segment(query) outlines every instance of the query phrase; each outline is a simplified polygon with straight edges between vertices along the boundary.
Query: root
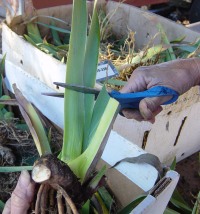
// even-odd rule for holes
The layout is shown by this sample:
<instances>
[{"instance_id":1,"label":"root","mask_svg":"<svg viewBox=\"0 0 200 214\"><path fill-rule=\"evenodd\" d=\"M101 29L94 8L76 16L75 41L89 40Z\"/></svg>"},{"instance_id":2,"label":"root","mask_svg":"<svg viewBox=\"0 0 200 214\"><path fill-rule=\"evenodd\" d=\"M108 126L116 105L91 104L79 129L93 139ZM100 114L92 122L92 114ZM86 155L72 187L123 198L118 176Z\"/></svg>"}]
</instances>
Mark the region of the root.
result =
<instances>
[{"instance_id":1,"label":"root","mask_svg":"<svg viewBox=\"0 0 200 214\"><path fill-rule=\"evenodd\" d=\"M54 196L55 190L54 189L50 189L49 198L50 202L49 200L50 206L51 207L49 208L54 209L55 204L55 200Z\"/></svg>"},{"instance_id":2,"label":"root","mask_svg":"<svg viewBox=\"0 0 200 214\"><path fill-rule=\"evenodd\" d=\"M71 209L73 214L78 214L78 211L75 205L69 196L63 188L57 184L55 184L51 186L56 189L58 192L59 193L64 197L66 202L69 206Z\"/></svg>"},{"instance_id":3,"label":"root","mask_svg":"<svg viewBox=\"0 0 200 214\"><path fill-rule=\"evenodd\" d=\"M39 214L40 212L40 202L42 193L44 188L44 184L41 184L37 194L37 198L35 208L35 214Z\"/></svg>"},{"instance_id":4,"label":"root","mask_svg":"<svg viewBox=\"0 0 200 214\"><path fill-rule=\"evenodd\" d=\"M64 208L62 200L62 194L59 192L57 192L57 200L58 210L58 214L64 214Z\"/></svg>"},{"instance_id":5,"label":"root","mask_svg":"<svg viewBox=\"0 0 200 214\"><path fill-rule=\"evenodd\" d=\"M47 210L48 193L50 188L50 187L48 184L44 186L41 197L41 207L40 205L41 209L41 214L45 214Z\"/></svg>"},{"instance_id":6,"label":"root","mask_svg":"<svg viewBox=\"0 0 200 214\"><path fill-rule=\"evenodd\" d=\"M66 201L65 199L66 208L67 210L67 214L72 214L72 211L69 205Z\"/></svg>"}]
</instances>

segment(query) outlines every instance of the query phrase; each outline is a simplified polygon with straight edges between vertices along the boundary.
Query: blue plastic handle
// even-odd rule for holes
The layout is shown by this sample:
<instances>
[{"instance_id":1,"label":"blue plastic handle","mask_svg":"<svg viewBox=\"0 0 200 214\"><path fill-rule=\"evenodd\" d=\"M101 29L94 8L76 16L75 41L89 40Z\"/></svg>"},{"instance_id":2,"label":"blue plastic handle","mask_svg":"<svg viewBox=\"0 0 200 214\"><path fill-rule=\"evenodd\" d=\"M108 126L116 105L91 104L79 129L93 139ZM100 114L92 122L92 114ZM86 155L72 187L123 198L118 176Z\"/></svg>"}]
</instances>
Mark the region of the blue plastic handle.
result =
<instances>
[{"instance_id":1,"label":"blue plastic handle","mask_svg":"<svg viewBox=\"0 0 200 214\"><path fill-rule=\"evenodd\" d=\"M139 104L142 99L149 97L155 97L168 96L172 96L172 98L168 101L161 105L165 105L170 104L174 102L178 99L179 95L179 93L172 89L167 87L161 86L156 86L142 92L128 93L121 93L117 91L114 90L109 93L111 97L115 99L119 102L121 106L121 110L124 109L139 109Z\"/></svg>"}]
</instances>

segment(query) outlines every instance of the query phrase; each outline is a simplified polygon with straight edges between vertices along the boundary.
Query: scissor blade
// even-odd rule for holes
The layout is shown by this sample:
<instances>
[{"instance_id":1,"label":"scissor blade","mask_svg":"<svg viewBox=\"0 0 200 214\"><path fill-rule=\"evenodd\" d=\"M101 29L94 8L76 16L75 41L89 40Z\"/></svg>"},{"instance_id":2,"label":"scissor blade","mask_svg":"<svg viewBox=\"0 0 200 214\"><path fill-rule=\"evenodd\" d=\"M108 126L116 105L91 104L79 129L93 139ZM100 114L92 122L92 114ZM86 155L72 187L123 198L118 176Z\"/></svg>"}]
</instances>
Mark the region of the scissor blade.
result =
<instances>
[{"instance_id":1,"label":"scissor blade","mask_svg":"<svg viewBox=\"0 0 200 214\"><path fill-rule=\"evenodd\" d=\"M51 96L53 97L64 98L64 93L53 92L49 92L45 93L46 92L42 93L42 95Z\"/></svg>"},{"instance_id":2,"label":"scissor blade","mask_svg":"<svg viewBox=\"0 0 200 214\"><path fill-rule=\"evenodd\" d=\"M93 94L97 96L98 96L98 95L100 92L101 91L93 88L92 88L84 86L81 86L73 84L69 84L57 82L54 82L55 85L66 88L72 90L83 93L88 94Z\"/></svg>"}]
</instances>

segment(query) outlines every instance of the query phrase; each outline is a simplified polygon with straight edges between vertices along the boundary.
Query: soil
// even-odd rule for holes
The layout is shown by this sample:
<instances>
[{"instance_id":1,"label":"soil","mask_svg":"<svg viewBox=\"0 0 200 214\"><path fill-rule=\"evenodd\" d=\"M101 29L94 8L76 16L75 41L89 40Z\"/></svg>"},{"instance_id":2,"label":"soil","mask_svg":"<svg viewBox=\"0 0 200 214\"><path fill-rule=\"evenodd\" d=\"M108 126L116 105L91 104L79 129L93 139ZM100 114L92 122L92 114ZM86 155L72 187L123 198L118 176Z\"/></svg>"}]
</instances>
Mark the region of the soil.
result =
<instances>
[{"instance_id":1,"label":"soil","mask_svg":"<svg viewBox=\"0 0 200 214\"><path fill-rule=\"evenodd\" d=\"M176 171L180 174L180 179L177 187L179 192L183 197L190 207L193 207L196 200L196 197L198 193L200 190L200 163L199 161L200 153L198 152L179 162L176 167Z\"/></svg>"},{"instance_id":2,"label":"soil","mask_svg":"<svg viewBox=\"0 0 200 214\"><path fill-rule=\"evenodd\" d=\"M23 131L16 128L15 127L15 123L17 122L13 121L8 123L4 121L0 121L0 161L0 166L14 166L14 165L18 166L25 165L32 165L34 161L38 156L35 147L34 143L30 134L29 131ZM0 173L0 199L4 202L9 198L17 182L20 173ZM4 133L4 136L1 134Z\"/></svg>"},{"instance_id":3,"label":"soil","mask_svg":"<svg viewBox=\"0 0 200 214\"><path fill-rule=\"evenodd\" d=\"M39 157L38 153L31 135L29 131L19 129L15 127L16 120L8 123L4 121L0 121L0 166L32 166ZM0 200L6 202L15 187L19 177L20 173L0 173ZM53 152L57 155L59 150L61 150L62 136L55 127L51 126L51 140L50 144Z\"/></svg>"}]
</instances>

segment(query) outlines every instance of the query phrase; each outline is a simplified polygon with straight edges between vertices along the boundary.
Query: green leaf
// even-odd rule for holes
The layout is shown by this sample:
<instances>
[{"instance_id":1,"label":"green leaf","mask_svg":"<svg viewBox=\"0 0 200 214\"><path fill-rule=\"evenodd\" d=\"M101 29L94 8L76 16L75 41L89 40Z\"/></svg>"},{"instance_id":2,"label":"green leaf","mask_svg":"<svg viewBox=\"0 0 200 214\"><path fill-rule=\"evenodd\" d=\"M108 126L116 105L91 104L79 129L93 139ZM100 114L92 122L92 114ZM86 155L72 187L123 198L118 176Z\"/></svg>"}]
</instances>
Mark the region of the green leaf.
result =
<instances>
[{"instance_id":1,"label":"green leaf","mask_svg":"<svg viewBox=\"0 0 200 214\"><path fill-rule=\"evenodd\" d=\"M105 204L102 199L98 192L97 193L96 191L95 196L97 199L101 208L102 212L102 214L109 214L109 212L106 206L105 205Z\"/></svg>"},{"instance_id":2,"label":"green leaf","mask_svg":"<svg viewBox=\"0 0 200 214\"><path fill-rule=\"evenodd\" d=\"M166 208L164 212L164 214L182 214L169 208Z\"/></svg>"},{"instance_id":3,"label":"green leaf","mask_svg":"<svg viewBox=\"0 0 200 214\"><path fill-rule=\"evenodd\" d=\"M44 15L38 15L33 17L27 21L26 21L22 24L26 24L32 22L36 19L42 17L43 18L47 18L58 22L63 23L67 25L68 25L68 22L66 22L63 20L52 16Z\"/></svg>"},{"instance_id":4,"label":"green leaf","mask_svg":"<svg viewBox=\"0 0 200 214\"><path fill-rule=\"evenodd\" d=\"M192 46L177 46L180 50L185 51L189 53L191 53L195 51L196 49L196 47Z\"/></svg>"},{"instance_id":5,"label":"green leaf","mask_svg":"<svg viewBox=\"0 0 200 214\"><path fill-rule=\"evenodd\" d=\"M147 51L142 51L137 54L137 56L133 57L133 58L130 64L125 64L121 66L118 66L117 69L119 72L126 68L128 68L136 64L138 64L142 62L146 62L151 59L158 54L159 54L166 50L171 46L167 45L157 45L155 46L154 46L146 50Z\"/></svg>"},{"instance_id":6,"label":"green leaf","mask_svg":"<svg viewBox=\"0 0 200 214\"><path fill-rule=\"evenodd\" d=\"M3 203L0 199L0 210L2 213L5 205L4 202Z\"/></svg>"},{"instance_id":7,"label":"green leaf","mask_svg":"<svg viewBox=\"0 0 200 214\"><path fill-rule=\"evenodd\" d=\"M192 210L187 204L180 194L177 190L176 188L175 190L170 200L170 201L172 204L183 212L187 214L191 214Z\"/></svg>"},{"instance_id":8,"label":"green leaf","mask_svg":"<svg viewBox=\"0 0 200 214\"><path fill-rule=\"evenodd\" d=\"M200 214L200 191L197 197L197 199L195 203L194 207L192 211L192 214Z\"/></svg>"},{"instance_id":9,"label":"green leaf","mask_svg":"<svg viewBox=\"0 0 200 214\"><path fill-rule=\"evenodd\" d=\"M123 208L123 209L116 213L119 214L128 214L140 203L148 196L145 195L141 195L139 196L135 199L129 204Z\"/></svg>"},{"instance_id":10,"label":"green leaf","mask_svg":"<svg viewBox=\"0 0 200 214\"><path fill-rule=\"evenodd\" d=\"M14 117L14 113L12 112L6 112L4 115L4 119L7 121L11 121Z\"/></svg>"},{"instance_id":11,"label":"green leaf","mask_svg":"<svg viewBox=\"0 0 200 214\"><path fill-rule=\"evenodd\" d=\"M28 124L23 123L25 124L21 123L17 123L16 125L15 123L15 127L20 130L24 131L28 131L29 129L27 125Z\"/></svg>"},{"instance_id":12,"label":"green leaf","mask_svg":"<svg viewBox=\"0 0 200 214\"><path fill-rule=\"evenodd\" d=\"M183 41L186 37L184 34L183 36L181 36L171 41L170 43L179 43Z\"/></svg>"},{"instance_id":13,"label":"green leaf","mask_svg":"<svg viewBox=\"0 0 200 214\"><path fill-rule=\"evenodd\" d=\"M50 44L46 43L41 43L43 44L37 44L37 47L42 51L54 57L59 60L63 59L62 58L62 57L58 55L58 49L54 46Z\"/></svg>"},{"instance_id":14,"label":"green leaf","mask_svg":"<svg viewBox=\"0 0 200 214\"><path fill-rule=\"evenodd\" d=\"M62 161L67 162L76 158L81 154L82 150L83 139L84 121L84 111L85 113L84 104L84 97L83 93L81 93L67 89L65 89L64 102L64 133L63 146L60 157ZM86 48L87 26L87 14L86 1L80 0L74 0L73 3L72 24L71 31L69 47L69 51L67 63L66 82L69 84L83 85L83 76L82 72L84 64L84 57Z\"/></svg>"},{"instance_id":15,"label":"green leaf","mask_svg":"<svg viewBox=\"0 0 200 214\"><path fill-rule=\"evenodd\" d=\"M69 34L72 33L70 31L63 28L57 27L53 25L49 25L44 23L38 22L35 23L42 26L43 26L56 31Z\"/></svg>"},{"instance_id":16,"label":"green leaf","mask_svg":"<svg viewBox=\"0 0 200 214\"><path fill-rule=\"evenodd\" d=\"M106 206L109 211L111 210L114 200L111 196L107 189L104 187L100 187L98 190L98 192L100 195Z\"/></svg>"},{"instance_id":17,"label":"green leaf","mask_svg":"<svg viewBox=\"0 0 200 214\"><path fill-rule=\"evenodd\" d=\"M6 55L5 53L0 63L0 98L3 94L3 75L5 68L5 63Z\"/></svg>"},{"instance_id":18,"label":"green leaf","mask_svg":"<svg viewBox=\"0 0 200 214\"><path fill-rule=\"evenodd\" d=\"M40 32L36 23L28 23L27 26L28 35L31 39L33 42L37 44L38 43L42 43L43 41L42 37L41 36Z\"/></svg>"},{"instance_id":19,"label":"green leaf","mask_svg":"<svg viewBox=\"0 0 200 214\"><path fill-rule=\"evenodd\" d=\"M80 213L83 214L89 214L90 212L90 200L86 200L88 201L82 206L81 211Z\"/></svg>"},{"instance_id":20,"label":"green leaf","mask_svg":"<svg viewBox=\"0 0 200 214\"><path fill-rule=\"evenodd\" d=\"M164 44L169 45L170 45L170 41L169 41L165 31L164 30L164 29L160 23L158 25L157 23L157 28L158 28L161 34L161 39ZM176 56L175 55L172 47L169 47L169 49L165 51L166 55L166 61L168 61L175 60L176 58Z\"/></svg>"},{"instance_id":21,"label":"green leaf","mask_svg":"<svg viewBox=\"0 0 200 214\"><path fill-rule=\"evenodd\" d=\"M100 33L98 17L96 9L96 7L94 7L93 15L92 17L91 26L87 42L85 57L83 69L83 78L84 86L91 87L93 88L95 84L96 80L96 74L98 61L99 51L100 37ZM84 133L83 152L88 147L89 141L88 141L90 125L92 117L92 115L94 104L94 95L89 94L85 94L84 97L85 113L84 122L85 120L84 129Z\"/></svg>"},{"instance_id":22,"label":"green leaf","mask_svg":"<svg viewBox=\"0 0 200 214\"><path fill-rule=\"evenodd\" d=\"M175 156L173 161L170 167L171 170L175 170L176 166L176 156Z\"/></svg>"},{"instance_id":23,"label":"green leaf","mask_svg":"<svg viewBox=\"0 0 200 214\"><path fill-rule=\"evenodd\" d=\"M4 95L0 97L0 100L7 100L11 99L10 96L6 95ZM0 110L4 108L5 106L5 104L1 103L0 104Z\"/></svg>"},{"instance_id":24,"label":"green leaf","mask_svg":"<svg viewBox=\"0 0 200 214\"><path fill-rule=\"evenodd\" d=\"M118 102L110 97L107 92L105 88L103 88L100 93L95 104L92 119L90 130L89 141L89 145L87 149L77 158L75 160L68 162L69 166L73 171L81 180L82 181L86 180L89 174L93 171L95 167L97 162L101 156L104 148L106 144L108 135L110 132L112 124L118 112Z\"/></svg>"},{"instance_id":25,"label":"green leaf","mask_svg":"<svg viewBox=\"0 0 200 214\"><path fill-rule=\"evenodd\" d=\"M114 79L109 79L105 82L108 84L109 84L117 86L125 86L126 83L127 85L127 81L125 81Z\"/></svg>"},{"instance_id":26,"label":"green leaf","mask_svg":"<svg viewBox=\"0 0 200 214\"><path fill-rule=\"evenodd\" d=\"M24 35L25 39L31 44L35 47L38 48L38 47L34 40L31 39L28 35Z\"/></svg>"},{"instance_id":27,"label":"green leaf","mask_svg":"<svg viewBox=\"0 0 200 214\"><path fill-rule=\"evenodd\" d=\"M33 166L3 166L5 167L0 167L0 173L17 172L19 172L25 170L32 170Z\"/></svg>"},{"instance_id":28,"label":"green leaf","mask_svg":"<svg viewBox=\"0 0 200 214\"><path fill-rule=\"evenodd\" d=\"M58 33L55 29L51 28L52 37L53 37L54 44L58 46L63 44L62 43L61 41ZM55 26L55 22L51 21L51 25L54 26Z\"/></svg>"},{"instance_id":29,"label":"green leaf","mask_svg":"<svg viewBox=\"0 0 200 214\"><path fill-rule=\"evenodd\" d=\"M90 181L89 186L91 189L96 189L98 186L100 181L105 174L106 170L106 166L103 166L101 170L98 171L97 175L95 175L93 179Z\"/></svg>"}]
</instances>

